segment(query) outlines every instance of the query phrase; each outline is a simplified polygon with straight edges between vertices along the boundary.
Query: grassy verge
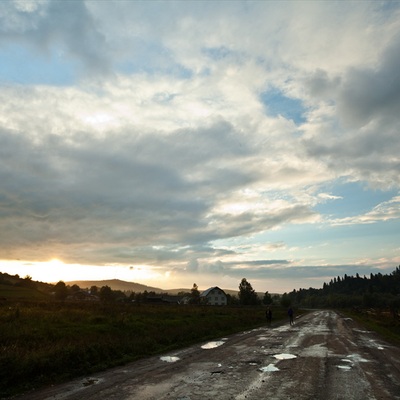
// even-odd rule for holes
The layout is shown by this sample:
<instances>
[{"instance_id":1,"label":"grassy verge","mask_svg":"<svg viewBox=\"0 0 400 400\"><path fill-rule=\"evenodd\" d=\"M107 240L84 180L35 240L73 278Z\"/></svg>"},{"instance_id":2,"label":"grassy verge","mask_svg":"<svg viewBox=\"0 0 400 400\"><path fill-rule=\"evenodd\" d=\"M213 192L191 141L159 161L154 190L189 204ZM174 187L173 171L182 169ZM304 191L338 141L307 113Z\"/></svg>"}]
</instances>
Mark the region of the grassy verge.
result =
<instances>
[{"instance_id":1,"label":"grassy verge","mask_svg":"<svg viewBox=\"0 0 400 400\"><path fill-rule=\"evenodd\" d=\"M0 304L0 397L4 398L18 393L109 368L148 356L183 347L200 341L216 338L265 324L265 309L261 307L242 308L238 307L167 306L118 304L103 304L34 302L36 303ZM276 307L274 311L274 320L286 317L286 311Z\"/></svg>"},{"instance_id":2,"label":"grassy verge","mask_svg":"<svg viewBox=\"0 0 400 400\"><path fill-rule=\"evenodd\" d=\"M363 310L359 311L349 310L341 310L341 312L352 318L368 329L377 333L383 338L389 342L397 346L400 346L400 320L393 317L388 311L384 310Z\"/></svg>"}]
</instances>

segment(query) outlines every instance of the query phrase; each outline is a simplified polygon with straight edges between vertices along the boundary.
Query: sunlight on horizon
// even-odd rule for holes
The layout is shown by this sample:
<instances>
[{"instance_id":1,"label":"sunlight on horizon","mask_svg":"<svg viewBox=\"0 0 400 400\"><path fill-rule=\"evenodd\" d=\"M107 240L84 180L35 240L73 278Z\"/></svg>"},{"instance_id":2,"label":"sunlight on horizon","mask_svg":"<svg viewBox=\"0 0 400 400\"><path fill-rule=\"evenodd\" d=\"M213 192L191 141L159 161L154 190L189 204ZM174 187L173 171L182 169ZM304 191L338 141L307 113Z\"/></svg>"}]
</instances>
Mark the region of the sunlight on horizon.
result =
<instances>
[{"instance_id":1,"label":"sunlight on horizon","mask_svg":"<svg viewBox=\"0 0 400 400\"><path fill-rule=\"evenodd\" d=\"M91 280L108 280L117 279L151 285L151 281L157 281L157 283L161 280L165 281L165 276L151 269L152 267L144 265L113 265L103 266L75 264L68 264L57 258L52 258L51 260L43 262L35 262L19 260L18 261L0 260L0 272L7 273L11 275L18 275L22 278L29 276L34 280L43 282L54 283L61 281L68 282L68 281Z\"/></svg>"}]
</instances>

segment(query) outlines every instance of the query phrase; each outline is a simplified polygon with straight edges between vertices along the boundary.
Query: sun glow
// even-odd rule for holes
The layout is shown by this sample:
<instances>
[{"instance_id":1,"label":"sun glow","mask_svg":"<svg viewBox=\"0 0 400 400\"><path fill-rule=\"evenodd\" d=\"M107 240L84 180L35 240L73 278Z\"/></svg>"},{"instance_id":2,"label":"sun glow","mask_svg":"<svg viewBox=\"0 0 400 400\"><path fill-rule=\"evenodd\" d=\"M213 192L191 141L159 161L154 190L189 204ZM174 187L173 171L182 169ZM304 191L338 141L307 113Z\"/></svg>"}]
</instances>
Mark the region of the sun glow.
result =
<instances>
[{"instance_id":1,"label":"sun glow","mask_svg":"<svg viewBox=\"0 0 400 400\"><path fill-rule=\"evenodd\" d=\"M55 258L55 259L50 260L47 264L51 267L59 267L63 265L63 262L58 259Z\"/></svg>"},{"instance_id":2,"label":"sun glow","mask_svg":"<svg viewBox=\"0 0 400 400\"><path fill-rule=\"evenodd\" d=\"M56 257L47 261L37 262L18 260L0 260L0 271L14 275L18 275L21 277L30 276L34 280L43 282L54 283L61 281L67 282L72 281L86 280L91 281L100 280L117 279L151 285L159 281L166 278L158 271L154 267L146 265L127 265L115 264L99 266L100 265L92 265L72 264L66 263Z\"/></svg>"}]
</instances>

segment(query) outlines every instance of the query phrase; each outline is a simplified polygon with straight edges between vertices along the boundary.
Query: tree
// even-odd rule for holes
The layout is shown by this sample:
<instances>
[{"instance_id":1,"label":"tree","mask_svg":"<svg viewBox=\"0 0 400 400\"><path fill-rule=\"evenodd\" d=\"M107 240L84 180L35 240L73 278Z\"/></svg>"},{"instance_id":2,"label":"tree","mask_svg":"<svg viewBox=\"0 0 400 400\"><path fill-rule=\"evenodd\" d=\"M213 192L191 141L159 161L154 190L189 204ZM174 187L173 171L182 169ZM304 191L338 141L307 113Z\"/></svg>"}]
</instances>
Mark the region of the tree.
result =
<instances>
[{"instance_id":1,"label":"tree","mask_svg":"<svg viewBox=\"0 0 400 400\"><path fill-rule=\"evenodd\" d=\"M112 290L108 285L101 287L99 293L100 300L106 302L110 302L114 300L114 294Z\"/></svg>"},{"instance_id":2,"label":"tree","mask_svg":"<svg viewBox=\"0 0 400 400\"><path fill-rule=\"evenodd\" d=\"M256 305L260 303L257 295L252 286L244 277L239 285L239 296L240 304L245 305Z\"/></svg>"},{"instance_id":3,"label":"tree","mask_svg":"<svg viewBox=\"0 0 400 400\"><path fill-rule=\"evenodd\" d=\"M270 295L268 291L266 291L264 295L263 302L265 305L269 305L273 303L273 300L271 294Z\"/></svg>"},{"instance_id":4,"label":"tree","mask_svg":"<svg viewBox=\"0 0 400 400\"><path fill-rule=\"evenodd\" d=\"M90 289L90 294L94 295L98 295L98 287L96 286L91 286Z\"/></svg>"},{"instance_id":5,"label":"tree","mask_svg":"<svg viewBox=\"0 0 400 400\"><path fill-rule=\"evenodd\" d=\"M286 308L290 306L291 301L289 295L286 293L284 293L281 298L281 305Z\"/></svg>"},{"instance_id":6,"label":"tree","mask_svg":"<svg viewBox=\"0 0 400 400\"><path fill-rule=\"evenodd\" d=\"M194 283L192 288L191 290L190 299L190 303L193 304L199 304L200 302L200 293L198 289L198 287L196 283Z\"/></svg>"},{"instance_id":7,"label":"tree","mask_svg":"<svg viewBox=\"0 0 400 400\"><path fill-rule=\"evenodd\" d=\"M24 279L19 282L21 287L31 288L36 289L36 285L34 281L32 281L32 277L28 275L26 275Z\"/></svg>"},{"instance_id":8,"label":"tree","mask_svg":"<svg viewBox=\"0 0 400 400\"><path fill-rule=\"evenodd\" d=\"M77 293L81 290L80 287L76 284L72 285L70 288L70 292L71 294L75 294Z\"/></svg>"},{"instance_id":9,"label":"tree","mask_svg":"<svg viewBox=\"0 0 400 400\"><path fill-rule=\"evenodd\" d=\"M68 294L68 290L65 283L63 281L59 281L54 287L55 297L57 300L64 301L66 298Z\"/></svg>"}]
</instances>

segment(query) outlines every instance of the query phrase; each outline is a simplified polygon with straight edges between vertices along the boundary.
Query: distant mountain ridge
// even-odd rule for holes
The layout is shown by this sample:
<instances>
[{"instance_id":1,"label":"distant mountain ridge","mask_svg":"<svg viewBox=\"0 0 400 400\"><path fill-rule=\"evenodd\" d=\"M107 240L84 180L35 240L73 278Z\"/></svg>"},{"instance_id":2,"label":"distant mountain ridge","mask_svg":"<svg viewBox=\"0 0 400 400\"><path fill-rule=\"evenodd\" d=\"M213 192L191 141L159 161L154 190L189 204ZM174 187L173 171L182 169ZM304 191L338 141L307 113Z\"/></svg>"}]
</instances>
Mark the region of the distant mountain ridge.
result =
<instances>
[{"instance_id":1,"label":"distant mountain ridge","mask_svg":"<svg viewBox=\"0 0 400 400\"><path fill-rule=\"evenodd\" d=\"M91 286L96 286L100 288L104 286L109 286L113 290L129 291L136 292L153 291L157 293L161 293L167 292L160 288L153 287L133 282L129 282L117 279L113 279L111 280L85 280L73 281L65 282L65 284L70 286L74 285L78 285L81 289L88 288L93 287Z\"/></svg>"}]
</instances>

